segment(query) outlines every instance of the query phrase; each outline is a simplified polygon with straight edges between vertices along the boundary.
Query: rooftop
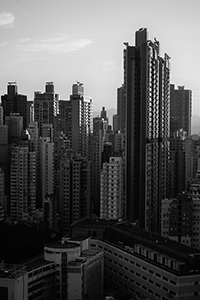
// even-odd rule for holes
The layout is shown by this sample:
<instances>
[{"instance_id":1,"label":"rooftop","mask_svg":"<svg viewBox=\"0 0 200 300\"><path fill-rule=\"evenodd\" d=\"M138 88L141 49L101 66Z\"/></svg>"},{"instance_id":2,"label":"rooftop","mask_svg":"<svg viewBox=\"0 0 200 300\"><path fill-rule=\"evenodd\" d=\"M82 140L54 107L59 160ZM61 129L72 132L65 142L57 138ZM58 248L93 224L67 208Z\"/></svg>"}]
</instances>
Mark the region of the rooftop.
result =
<instances>
[{"instance_id":1,"label":"rooftop","mask_svg":"<svg viewBox=\"0 0 200 300\"><path fill-rule=\"evenodd\" d=\"M42 255L35 258L24 263L24 264L26 267L26 271L29 272L34 269L36 269L43 266L48 265L53 263L51 262L46 261L43 257L44 257L43 253Z\"/></svg>"},{"instance_id":2,"label":"rooftop","mask_svg":"<svg viewBox=\"0 0 200 300\"><path fill-rule=\"evenodd\" d=\"M77 243L67 242L50 242L52 243L47 243L45 246L45 247L54 248L68 249L73 248L79 247L81 246Z\"/></svg>"},{"instance_id":3,"label":"rooftop","mask_svg":"<svg viewBox=\"0 0 200 300\"><path fill-rule=\"evenodd\" d=\"M113 230L117 232L121 232L124 236L128 236L131 237L132 244L139 243L143 244L150 247L150 248L154 248L160 251L160 252L164 252L170 255L170 254L174 256L174 255L181 258L186 258L189 256L196 255L200 256L200 250L195 248L190 247L163 237L157 234L152 233L141 229L133 225L125 223L123 224L118 224L112 227ZM112 230L111 237L113 233L113 231Z\"/></svg>"},{"instance_id":4,"label":"rooftop","mask_svg":"<svg viewBox=\"0 0 200 300\"><path fill-rule=\"evenodd\" d=\"M109 227L117 223L119 221L115 220L108 220L96 218L94 219L88 218L84 218L79 221L72 224L73 227L85 227L89 226L96 227Z\"/></svg>"}]
</instances>

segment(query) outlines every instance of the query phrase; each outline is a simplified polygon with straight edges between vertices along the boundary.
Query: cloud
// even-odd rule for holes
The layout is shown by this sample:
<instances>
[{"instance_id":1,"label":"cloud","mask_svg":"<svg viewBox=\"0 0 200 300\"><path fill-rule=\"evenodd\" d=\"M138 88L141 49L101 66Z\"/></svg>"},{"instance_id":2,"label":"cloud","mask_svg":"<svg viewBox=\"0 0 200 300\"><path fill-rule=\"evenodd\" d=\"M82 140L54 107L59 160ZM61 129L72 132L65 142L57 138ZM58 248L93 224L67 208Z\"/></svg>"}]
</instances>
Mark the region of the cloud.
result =
<instances>
[{"instance_id":1,"label":"cloud","mask_svg":"<svg viewBox=\"0 0 200 300\"><path fill-rule=\"evenodd\" d=\"M91 70L94 71L92 70L99 71L111 71L115 69L116 69L116 62L114 61L105 61L103 62L98 66L93 67Z\"/></svg>"},{"instance_id":2,"label":"cloud","mask_svg":"<svg viewBox=\"0 0 200 300\"><path fill-rule=\"evenodd\" d=\"M55 54L56 53L67 53L77 51L84 48L92 43L92 41L88 39L84 38L80 38L80 39L76 38L72 38L66 35L58 35L60 36L51 39L37 40L23 39L18 41L17 46L19 50L31 53L35 53L44 52Z\"/></svg>"},{"instance_id":3,"label":"cloud","mask_svg":"<svg viewBox=\"0 0 200 300\"><path fill-rule=\"evenodd\" d=\"M15 19L14 15L10 12L4 12L0 14L0 26L7 27L13 27L13 24Z\"/></svg>"}]
</instances>

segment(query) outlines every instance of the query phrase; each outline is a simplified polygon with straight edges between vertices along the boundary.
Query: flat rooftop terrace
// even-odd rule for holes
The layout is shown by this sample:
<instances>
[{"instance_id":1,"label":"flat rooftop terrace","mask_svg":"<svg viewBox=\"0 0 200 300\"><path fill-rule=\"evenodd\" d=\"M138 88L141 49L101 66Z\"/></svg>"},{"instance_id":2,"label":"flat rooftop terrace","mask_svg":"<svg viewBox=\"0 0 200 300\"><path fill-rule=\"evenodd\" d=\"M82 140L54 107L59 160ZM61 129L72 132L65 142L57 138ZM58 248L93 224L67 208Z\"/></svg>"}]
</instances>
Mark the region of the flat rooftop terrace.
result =
<instances>
[{"instance_id":1,"label":"flat rooftop terrace","mask_svg":"<svg viewBox=\"0 0 200 300\"><path fill-rule=\"evenodd\" d=\"M91 227L89 226L94 227L109 227L117 223L119 221L115 220L110 220L100 219L98 218L96 219L85 218L81 220L72 224L71 226L74 227Z\"/></svg>"},{"instance_id":2,"label":"flat rooftop terrace","mask_svg":"<svg viewBox=\"0 0 200 300\"><path fill-rule=\"evenodd\" d=\"M56 248L67 249L80 247L81 246L77 243L71 242L65 241L67 242L53 242L45 244L45 247L54 248Z\"/></svg>"},{"instance_id":3,"label":"flat rooftop terrace","mask_svg":"<svg viewBox=\"0 0 200 300\"><path fill-rule=\"evenodd\" d=\"M153 248L157 249L161 252L165 252L170 253L174 255L175 254L180 257L185 256L185 259L187 256L191 256L195 255L200 256L200 250L171 240L156 234L140 229L137 227L133 225L127 223L121 224L120 223L113 226L110 228L112 232L110 235L110 239L113 240L113 239L117 239L117 233L121 233L122 234L118 236L119 242L123 242L124 241L120 241L120 236L125 236L130 238L129 240L133 245L139 243L137 244L142 244L151 248ZM115 238L113 235L115 231Z\"/></svg>"}]
</instances>

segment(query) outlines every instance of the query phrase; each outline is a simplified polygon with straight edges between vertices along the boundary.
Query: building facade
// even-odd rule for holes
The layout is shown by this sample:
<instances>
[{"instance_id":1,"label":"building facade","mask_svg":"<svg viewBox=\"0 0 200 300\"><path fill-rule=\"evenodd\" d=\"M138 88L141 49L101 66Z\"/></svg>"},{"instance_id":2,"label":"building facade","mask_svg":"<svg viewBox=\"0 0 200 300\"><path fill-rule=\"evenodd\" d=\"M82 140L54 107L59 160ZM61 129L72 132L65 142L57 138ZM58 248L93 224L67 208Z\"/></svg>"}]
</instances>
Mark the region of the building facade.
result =
<instances>
[{"instance_id":1,"label":"building facade","mask_svg":"<svg viewBox=\"0 0 200 300\"><path fill-rule=\"evenodd\" d=\"M84 217L90 217L90 209L91 205L90 200L90 190L91 186L90 181L91 177L90 171L91 169L90 162L84 158L74 156L76 157L69 158L66 157L61 160L60 167L60 225L62 234L68 233L70 224L79 220Z\"/></svg>"},{"instance_id":2,"label":"building facade","mask_svg":"<svg viewBox=\"0 0 200 300\"><path fill-rule=\"evenodd\" d=\"M173 136L174 131L180 130L181 129L186 132L187 136L191 136L191 126L192 106L192 92L191 90L187 90L182 86L178 86L178 89L176 89L174 84L171 84L170 87L170 136Z\"/></svg>"},{"instance_id":3,"label":"building facade","mask_svg":"<svg viewBox=\"0 0 200 300\"><path fill-rule=\"evenodd\" d=\"M27 120L27 96L25 95L18 94L18 87L16 82L9 82L7 88L7 94L1 96L1 99L4 112L4 121L6 116L10 116L11 113L19 113L19 115L23 117L23 129L26 129L27 125L28 127Z\"/></svg>"},{"instance_id":4,"label":"building facade","mask_svg":"<svg viewBox=\"0 0 200 300\"><path fill-rule=\"evenodd\" d=\"M21 221L33 221L34 219L36 204L36 156L35 151L30 151L28 146L18 145L20 146L13 146L11 152L11 160L10 183L10 216L12 221L20 222Z\"/></svg>"},{"instance_id":5,"label":"building facade","mask_svg":"<svg viewBox=\"0 0 200 300\"><path fill-rule=\"evenodd\" d=\"M121 86L121 87L117 89L117 108L118 124L119 130L123 133L125 133L126 115L126 104L124 90L124 85Z\"/></svg>"},{"instance_id":6,"label":"building facade","mask_svg":"<svg viewBox=\"0 0 200 300\"><path fill-rule=\"evenodd\" d=\"M56 117L58 113L58 102L59 96L54 91L54 86L53 82L46 82L45 88L45 92L43 93L36 91L34 94L34 103L33 101L34 107L34 121L39 123L38 124L39 130L39 134L41 137L42 133L42 125L45 124L51 124L54 126L56 122Z\"/></svg>"},{"instance_id":7,"label":"building facade","mask_svg":"<svg viewBox=\"0 0 200 300\"><path fill-rule=\"evenodd\" d=\"M84 88L82 83L78 82L72 86L72 95L70 95L71 117L69 120L70 129L68 138L71 140L71 147L73 152L78 153L83 157L88 158L89 156L89 139L92 132L92 120L93 106L92 99L84 95Z\"/></svg>"},{"instance_id":8,"label":"building facade","mask_svg":"<svg viewBox=\"0 0 200 300\"><path fill-rule=\"evenodd\" d=\"M111 155L109 163L104 163L101 173L101 179L100 202L100 218L108 220L111 219L125 219L125 200L124 177L124 159L119 155L117 156Z\"/></svg>"}]
</instances>

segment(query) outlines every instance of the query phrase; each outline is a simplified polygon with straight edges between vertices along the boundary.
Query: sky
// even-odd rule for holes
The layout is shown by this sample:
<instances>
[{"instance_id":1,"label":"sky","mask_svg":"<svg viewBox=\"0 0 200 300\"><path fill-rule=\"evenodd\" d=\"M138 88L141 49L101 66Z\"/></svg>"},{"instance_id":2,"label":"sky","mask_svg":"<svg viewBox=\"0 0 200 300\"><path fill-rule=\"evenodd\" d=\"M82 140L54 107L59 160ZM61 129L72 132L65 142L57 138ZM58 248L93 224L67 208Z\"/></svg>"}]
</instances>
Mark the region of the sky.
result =
<instances>
[{"instance_id":1,"label":"sky","mask_svg":"<svg viewBox=\"0 0 200 300\"><path fill-rule=\"evenodd\" d=\"M130 45L135 45L135 32L142 27L148 29L150 39L156 38L160 43L160 55L168 54L171 59L171 83L192 90L192 110L194 115L200 115L200 0L195 0L1 0L0 7L0 95L7 93L7 82L16 81L18 86L18 93L27 95L29 100L33 100L35 91L44 92L46 82L54 81L55 92L59 94L62 100L68 100L72 90L72 86L77 80L84 84L85 95L93 98L94 111L100 111L103 105L107 109L117 107L117 88L123 84L123 56L124 42L129 42Z\"/></svg>"}]
</instances>

